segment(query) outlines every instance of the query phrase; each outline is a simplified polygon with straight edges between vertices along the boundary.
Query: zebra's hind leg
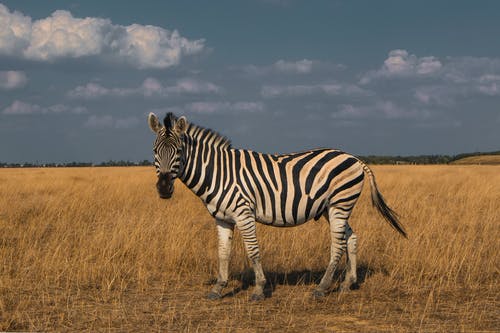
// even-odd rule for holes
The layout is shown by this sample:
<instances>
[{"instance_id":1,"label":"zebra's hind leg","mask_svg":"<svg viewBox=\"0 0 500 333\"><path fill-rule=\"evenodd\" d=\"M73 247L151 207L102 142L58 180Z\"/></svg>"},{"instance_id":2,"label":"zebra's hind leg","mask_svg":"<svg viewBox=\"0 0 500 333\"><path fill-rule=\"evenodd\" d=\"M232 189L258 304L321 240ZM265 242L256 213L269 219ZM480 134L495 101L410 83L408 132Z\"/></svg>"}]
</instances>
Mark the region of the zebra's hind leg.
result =
<instances>
[{"instance_id":1,"label":"zebra's hind leg","mask_svg":"<svg viewBox=\"0 0 500 333\"><path fill-rule=\"evenodd\" d=\"M347 268L345 278L343 282L340 287L340 291L349 291L352 285L356 284L357 280L357 235L353 231L347 223L346 233L347 245L347 253L346 251L347 259L347 265L346 263Z\"/></svg>"},{"instance_id":2,"label":"zebra's hind leg","mask_svg":"<svg viewBox=\"0 0 500 333\"><path fill-rule=\"evenodd\" d=\"M231 251L233 234L234 230L234 224L219 220L216 221L218 236L218 249L219 269L217 281L215 285L206 297L213 300L222 298L222 292L223 288L227 286L228 280L228 270Z\"/></svg>"},{"instance_id":3,"label":"zebra's hind leg","mask_svg":"<svg viewBox=\"0 0 500 333\"><path fill-rule=\"evenodd\" d=\"M330 260L327 268L319 284L313 292L313 297L318 298L325 296L327 291L330 287L332 282L334 272L342 255L345 251L347 242L346 239L347 220L350 214L350 210L339 209L331 205L328 209L328 218L330 227L331 241L331 247Z\"/></svg>"},{"instance_id":4,"label":"zebra's hind leg","mask_svg":"<svg viewBox=\"0 0 500 333\"><path fill-rule=\"evenodd\" d=\"M253 301L257 301L261 300L265 298L264 293L264 288L266 283L266 279L264 274L260 260L260 253L256 235L256 230L255 219L251 213L250 213L248 217L237 221L236 224L241 234L245 247L248 257L252 263L253 268L255 275L255 287L252 294L250 299Z\"/></svg>"}]
</instances>

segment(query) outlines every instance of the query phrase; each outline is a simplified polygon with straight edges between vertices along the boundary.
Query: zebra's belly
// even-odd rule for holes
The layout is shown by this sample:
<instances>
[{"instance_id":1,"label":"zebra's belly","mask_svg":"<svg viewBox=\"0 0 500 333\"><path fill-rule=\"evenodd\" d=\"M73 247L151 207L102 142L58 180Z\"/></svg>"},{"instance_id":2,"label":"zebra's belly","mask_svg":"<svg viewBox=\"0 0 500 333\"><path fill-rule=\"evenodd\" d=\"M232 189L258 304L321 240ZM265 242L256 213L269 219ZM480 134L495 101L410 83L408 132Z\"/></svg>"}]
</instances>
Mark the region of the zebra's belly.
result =
<instances>
[{"instance_id":1,"label":"zebra's belly","mask_svg":"<svg viewBox=\"0 0 500 333\"><path fill-rule=\"evenodd\" d=\"M313 218L315 216L307 218L306 216L302 215L299 214L296 219L292 220L286 220L286 221L281 217L275 217L274 220L272 216L267 216L259 214L257 214L256 219L256 221L262 224L279 227L291 227L303 224L307 222Z\"/></svg>"},{"instance_id":2,"label":"zebra's belly","mask_svg":"<svg viewBox=\"0 0 500 333\"><path fill-rule=\"evenodd\" d=\"M246 206L254 211L256 221L262 224L280 227L291 227L303 224L308 221L314 218L316 219L320 217L324 211L327 195L312 200L309 196L301 196L298 201L284 200L283 202L277 201L273 201L273 205L268 201L263 204L258 204L250 203L246 198L239 194L237 188L230 189L222 196L214 198L211 202L205 202L207 208L210 214L217 219L229 221L235 223L238 219L238 212L237 205L246 202ZM258 203L264 203L263 200L257 200Z\"/></svg>"},{"instance_id":3,"label":"zebra's belly","mask_svg":"<svg viewBox=\"0 0 500 333\"><path fill-rule=\"evenodd\" d=\"M328 197L326 194L318 199L313 199L308 196L303 196L294 201L286 200L281 203L279 202L275 205L258 205L255 207L256 219L257 222L269 225L281 227L291 227L303 224L312 219L318 219L324 212L328 201Z\"/></svg>"}]
</instances>

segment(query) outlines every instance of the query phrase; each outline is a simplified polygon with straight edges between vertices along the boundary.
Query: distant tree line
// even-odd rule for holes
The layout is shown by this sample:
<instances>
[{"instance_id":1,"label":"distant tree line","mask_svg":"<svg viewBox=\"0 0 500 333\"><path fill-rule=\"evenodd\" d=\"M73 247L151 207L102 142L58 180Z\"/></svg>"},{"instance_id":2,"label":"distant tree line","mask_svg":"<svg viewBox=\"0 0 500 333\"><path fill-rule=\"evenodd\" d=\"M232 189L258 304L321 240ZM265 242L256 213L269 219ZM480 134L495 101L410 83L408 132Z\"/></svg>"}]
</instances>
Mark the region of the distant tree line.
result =
<instances>
[{"instance_id":1,"label":"distant tree line","mask_svg":"<svg viewBox=\"0 0 500 333\"><path fill-rule=\"evenodd\" d=\"M120 160L118 161L111 160L99 163L81 162L74 162L76 161L61 163L41 163L37 162L33 163L28 162L24 163L6 163L0 162L0 168L26 168L49 167L106 167L129 166L148 166L152 165L152 162L148 160L145 160L138 162Z\"/></svg>"},{"instance_id":2,"label":"distant tree line","mask_svg":"<svg viewBox=\"0 0 500 333\"><path fill-rule=\"evenodd\" d=\"M382 156L371 155L367 156L359 156L360 159L369 164L445 164L449 163L454 160L454 156L444 155L429 155L407 156Z\"/></svg>"},{"instance_id":3,"label":"distant tree line","mask_svg":"<svg viewBox=\"0 0 500 333\"><path fill-rule=\"evenodd\" d=\"M369 164L447 164L463 158L472 156L493 155L500 155L500 151L496 151L492 152L485 152L465 153L454 155L427 155L405 156L379 156L373 155L363 156L359 156L360 159Z\"/></svg>"},{"instance_id":4,"label":"distant tree line","mask_svg":"<svg viewBox=\"0 0 500 333\"><path fill-rule=\"evenodd\" d=\"M152 162L148 160L144 160L139 162L123 161L124 160L116 161L110 160L106 162L102 162L99 164L93 166L103 167L107 167L126 166L148 166L152 165Z\"/></svg>"},{"instance_id":5,"label":"distant tree line","mask_svg":"<svg viewBox=\"0 0 500 333\"><path fill-rule=\"evenodd\" d=\"M427 155L405 156L380 156L376 155L358 156L360 159L369 164L447 164L466 157L488 155L500 155L500 151L495 151L491 152L485 152L465 153L454 155ZM113 167L136 166L151 166L152 162L148 160L143 160L138 162L119 160L120 161L108 160L110 161L102 162L97 164L86 162L47 163L32 163L28 162L24 163L6 163L0 162L0 168L14 168L49 167Z\"/></svg>"}]
</instances>

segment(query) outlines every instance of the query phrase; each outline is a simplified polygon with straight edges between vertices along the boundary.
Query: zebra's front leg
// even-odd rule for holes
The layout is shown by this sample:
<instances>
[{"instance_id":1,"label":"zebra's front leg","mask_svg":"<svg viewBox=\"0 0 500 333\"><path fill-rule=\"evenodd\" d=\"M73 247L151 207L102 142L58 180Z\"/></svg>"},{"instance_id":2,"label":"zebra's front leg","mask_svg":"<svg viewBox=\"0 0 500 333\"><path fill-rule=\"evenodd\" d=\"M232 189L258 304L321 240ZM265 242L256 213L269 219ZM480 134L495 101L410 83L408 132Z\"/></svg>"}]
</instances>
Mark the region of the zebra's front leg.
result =
<instances>
[{"instance_id":1,"label":"zebra's front leg","mask_svg":"<svg viewBox=\"0 0 500 333\"><path fill-rule=\"evenodd\" d=\"M260 255L259 248L256 235L256 229L255 218L252 216L245 219L235 222L241 234L245 247L248 256L252 264L255 275L255 287L252 294L251 299L253 301L257 301L261 300L265 298L264 293L264 288L266 283L266 279L264 274L260 260Z\"/></svg>"},{"instance_id":2,"label":"zebra's front leg","mask_svg":"<svg viewBox=\"0 0 500 333\"><path fill-rule=\"evenodd\" d=\"M218 251L219 269L217 281L215 285L209 293L207 297L212 300L220 299L222 296L222 290L227 286L228 280L228 270L231 251L233 234L234 228L234 224L224 221L218 220L216 221L218 236Z\"/></svg>"}]
</instances>

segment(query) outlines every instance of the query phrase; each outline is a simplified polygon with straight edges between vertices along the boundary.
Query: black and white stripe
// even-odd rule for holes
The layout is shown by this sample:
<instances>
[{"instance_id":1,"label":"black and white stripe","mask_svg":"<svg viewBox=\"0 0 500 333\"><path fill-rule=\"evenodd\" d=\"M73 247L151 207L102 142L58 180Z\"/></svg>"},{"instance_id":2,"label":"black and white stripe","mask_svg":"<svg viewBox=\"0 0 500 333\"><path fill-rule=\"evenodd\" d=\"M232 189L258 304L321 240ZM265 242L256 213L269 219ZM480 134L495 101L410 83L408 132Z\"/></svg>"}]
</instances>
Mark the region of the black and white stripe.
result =
<instances>
[{"instance_id":1,"label":"black and white stripe","mask_svg":"<svg viewBox=\"0 0 500 333\"><path fill-rule=\"evenodd\" d=\"M235 224L241 234L249 257L252 261L256 275L256 287L253 298L262 299L265 280L260 263L259 247L255 231L255 222L280 227L296 226L325 215L330 224L331 236L331 259L324 277L314 292L314 296L322 296L330 285L334 270L343 252L347 249L348 269L343 287L347 290L356 280L356 237L348 223L348 219L361 192L365 176L369 178L373 204L391 226L406 237L405 233L394 212L387 206L376 185L373 173L363 162L353 156L338 150L326 149L317 149L285 155L273 155L232 148L229 140L210 130L188 123L184 117L177 118L172 114L168 114L162 126L154 114L149 114L150 127L157 135L154 147L155 155L155 165L159 178L158 189L162 197L160 183L162 179L173 188L173 179L178 178L200 198L217 221L219 240L219 273L218 282L209 295L210 298L218 298L227 282L227 271L233 231Z\"/></svg>"}]
</instances>

